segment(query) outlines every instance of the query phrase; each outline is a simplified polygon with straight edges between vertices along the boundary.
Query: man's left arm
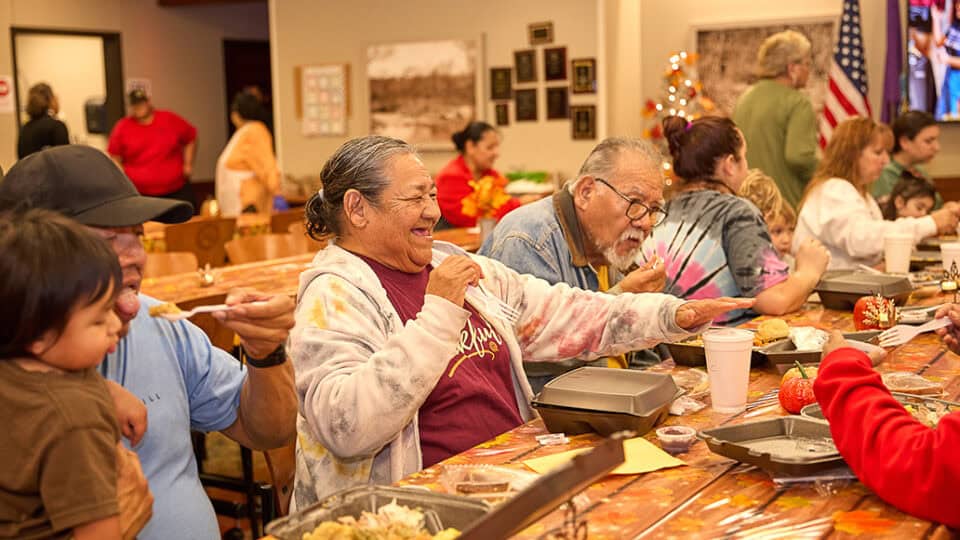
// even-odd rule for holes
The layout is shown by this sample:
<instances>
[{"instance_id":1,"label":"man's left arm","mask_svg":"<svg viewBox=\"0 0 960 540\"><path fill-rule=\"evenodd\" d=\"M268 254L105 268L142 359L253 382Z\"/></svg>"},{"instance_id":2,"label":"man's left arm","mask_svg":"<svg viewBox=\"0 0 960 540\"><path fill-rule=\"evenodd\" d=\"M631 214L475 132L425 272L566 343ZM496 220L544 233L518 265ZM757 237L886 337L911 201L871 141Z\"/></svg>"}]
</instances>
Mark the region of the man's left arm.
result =
<instances>
[{"instance_id":1,"label":"man's left arm","mask_svg":"<svg viewBox=\"0 0 960 540\"><path fill-rule=\"evenodd\" d=\"M231 291L226 300L227 305L239 306L227 311L213 314L218 320L236 332L248 359L248 374L241 391L239 408L235 422L221 432L242 445L254 449L270 449L286 445L293 441L296 433L297 399L294 384L293 364L285 357L284 345L290 330L294 325L294 301L285 295L268 295L249 290ZM275 353L284 354L282 363L261 367L254 366L272 356L276 357Z\"/></svg>"}]
</instances>

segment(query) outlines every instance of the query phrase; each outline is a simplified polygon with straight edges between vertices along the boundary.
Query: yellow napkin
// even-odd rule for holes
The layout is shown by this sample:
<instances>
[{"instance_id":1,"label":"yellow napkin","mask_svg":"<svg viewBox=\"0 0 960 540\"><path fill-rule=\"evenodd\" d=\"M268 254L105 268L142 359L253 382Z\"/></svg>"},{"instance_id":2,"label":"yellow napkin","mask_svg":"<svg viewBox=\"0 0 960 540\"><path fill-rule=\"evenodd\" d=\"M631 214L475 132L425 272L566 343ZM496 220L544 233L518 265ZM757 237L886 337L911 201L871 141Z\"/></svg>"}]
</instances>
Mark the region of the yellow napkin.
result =
<instances>
[{"instance_id":1,"label":"yellow napkin","mask_svg":"<svg viewBox=\"0 0 960 540\"><path fill-rule=\"evenodd\" d=\"M686 465L684 462L668 454L642 437L637 437L623 441L625 461L609 474L620 474L627 475L638 474L679 466ZM571 461L576 456L591 449L583 448L543 457L526 460L523 463L538 473L544 474Z\"/></svg>"}]
</instances>

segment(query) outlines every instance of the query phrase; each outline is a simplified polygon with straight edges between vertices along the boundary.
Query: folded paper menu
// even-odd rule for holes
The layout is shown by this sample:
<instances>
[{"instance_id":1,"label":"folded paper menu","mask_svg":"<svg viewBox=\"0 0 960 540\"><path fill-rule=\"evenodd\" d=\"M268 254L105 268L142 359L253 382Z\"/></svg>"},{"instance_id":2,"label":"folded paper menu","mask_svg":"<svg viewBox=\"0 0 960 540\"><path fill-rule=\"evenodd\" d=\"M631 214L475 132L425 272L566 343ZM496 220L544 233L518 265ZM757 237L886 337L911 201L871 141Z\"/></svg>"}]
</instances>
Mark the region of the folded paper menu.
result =
<instances>
[{"instance_id":1,"label":"folded paper menu","mask_svg":"<svg viewBox=\"0 0 960 540\"><path fill-rule=\"evenodd\" d=\"M610 473L627 475L638 474L679 466L686 465L684 462L670 455L642 437L637 437L623 441L625 462ZM548 456L530 459L522 462L527 466L538 473L545 474L569 462L574 457L591 449L582 448Z\"/></svg>"}]
</instances>

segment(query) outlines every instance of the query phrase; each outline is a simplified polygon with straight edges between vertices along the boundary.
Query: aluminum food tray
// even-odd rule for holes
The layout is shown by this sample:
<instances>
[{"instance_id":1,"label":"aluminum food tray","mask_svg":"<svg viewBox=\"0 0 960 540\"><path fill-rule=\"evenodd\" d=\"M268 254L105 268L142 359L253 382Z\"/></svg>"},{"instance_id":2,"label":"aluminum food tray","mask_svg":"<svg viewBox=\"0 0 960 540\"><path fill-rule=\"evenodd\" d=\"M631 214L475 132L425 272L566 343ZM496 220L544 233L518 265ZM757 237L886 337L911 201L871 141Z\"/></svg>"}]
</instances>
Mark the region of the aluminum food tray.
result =
<instances>
[{"instance_id":1,"label":"aluminum food tray","mask_svg":"<svg viewBox=\"0 0 960 540\"><path fill-rule=\"evenodd\" d=\"M953 411L960 410L960 403L946 400L930 396L908 394L897 392L890 392L901 404L914 404L923 402L932 403L940 403L946 405ZM819 403L813 403L802 408L800 412L801 416L811 418L818 420L827 421Z\"/></svg>"},{"instance_id":2,"label":"aluminum food tray","mask_svg":"<svg viewBox=\"0 0 960 540\"><path fill-rule=\"evenodd\" d=\"M834 446L828 424L824 421L798 416L788 416L702 430L697 434L714 453L742 462L752 464L770 473L788 476L807 476L843 465L844 461Z\"/></svg>"},{"instance_id":3,"label":"aluminum food tray","mask_svg":"<svg viewBox=\"0 0 960 540\"><path fill-rule=\"evenodd\" d=\"M288 516L272 521L264 531L280 540L301 540L304 534L313 531L321 522L335 520L340 517L348 516L359 517L363 511L374 512L382 506L395 501L400 505L424 511L426 529L433 535L446 528L455 528L462 531L481 519L490 511L491 506L483 501L471 498L414 489L383 486L360 486L338 492L315 504Z\"/></svg>"}]
</instances>

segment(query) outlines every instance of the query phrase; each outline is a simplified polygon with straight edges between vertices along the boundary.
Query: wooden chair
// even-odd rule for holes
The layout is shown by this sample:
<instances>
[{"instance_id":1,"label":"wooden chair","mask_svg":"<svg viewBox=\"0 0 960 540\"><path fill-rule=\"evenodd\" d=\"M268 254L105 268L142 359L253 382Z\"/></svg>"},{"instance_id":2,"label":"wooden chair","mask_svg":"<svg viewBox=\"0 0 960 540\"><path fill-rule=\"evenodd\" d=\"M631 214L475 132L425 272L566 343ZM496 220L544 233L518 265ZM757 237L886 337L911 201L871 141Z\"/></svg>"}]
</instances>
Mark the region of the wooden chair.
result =
<instances>
[{"instance_id":1,"label":"wooden chair","mask_svg":"<svg viewBox=\"0 0 960 540\"><path fill-rule=\"evenodd\" d=\"M148 253L143 275L144 278L159 277L173 274L196 271L198 268L198 260L196 254L189 252L160 252L158 253Z\"/></svg>"},{"instance_id":2,"label":"wooden chair","mask_svg":"<svg viewBox=\"0 0 960 540\"><path fill-rule=\"evenodd\" d=\"M241 264L296 255L304 251L299 250L291 234L265 234L238 238L227 242L225 246L231 264Z\"/></svg>"},{"instance_id":3,"label":"wooden chair","mask_svg":"<svg viewBox=\"0 0 960 540\"><path fill-rule=\"evenodd\" d=\"M272 450L264 451L264 456L270 476L276 499L275 506L277 517L285 516L288 512L293 492L294 479L296 470L296 442L287 446Z\"/></svg>"},{"instance_id":4,"label":"wooden chair","mask_svg":"<svg viewBox=\"0 0 960 540\"><path fill-rule=\"evenodd\" d=\"M302 221L289 224L287 231L293 237L293 241L300 253L315 253L324 248L327 244L327 240L319 241L315 240L307 235L305 225Z\"/></svg>"},{"instance_id":5,"label":"wooden chair","mask_svg":"<svg viewBox=\"0 0 960 540\"><path fill-rule=\"evenodd\" d=\"M214 267L223 266L226 262L226 256L225 243L232 239L236 226L235 218L206 217L198 217L184 223L168 225L165 230L165 242L167 251L184 251L196 254L199 267L208 264Z\"/></svg>"},{"instance_id":6,"label":"wooden chair","mask_svg":"<svg viewBox=\"0 0 960 540\"><path fill-rule=\"evenodd\" d=\"M296 223L303 223L305 219L305 208L301 207L275 213L270 216L271 232L277 234L283 234L287 232L291 224Z\"/></svg>"}]
</instances>

